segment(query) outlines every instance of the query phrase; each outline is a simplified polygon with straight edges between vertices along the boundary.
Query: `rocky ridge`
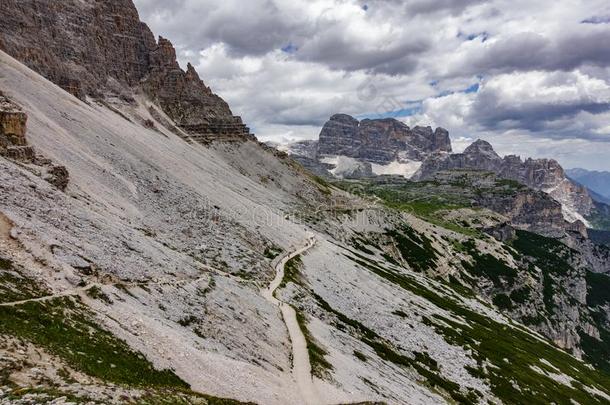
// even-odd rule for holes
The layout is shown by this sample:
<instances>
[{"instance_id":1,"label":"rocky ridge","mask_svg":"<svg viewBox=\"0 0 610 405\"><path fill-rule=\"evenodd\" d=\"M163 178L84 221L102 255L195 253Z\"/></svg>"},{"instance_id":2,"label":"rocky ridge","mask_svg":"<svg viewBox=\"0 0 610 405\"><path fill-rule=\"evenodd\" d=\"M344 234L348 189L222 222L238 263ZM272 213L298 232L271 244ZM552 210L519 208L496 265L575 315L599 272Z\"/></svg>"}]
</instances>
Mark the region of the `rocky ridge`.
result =
<instances>
[{"instance_id":1,"label":"rocky ridge","mask_svg":"<svg viewBox=\"0 0 610 405\"><path fill-rule=\"evenodd\" d=\"M144 93L148 99L160 106L164 113L191 139L205 143L215 140L239 140L252 137L240 117L234 116L226 102L212 92L200 79L192 64L184 72L177 63L175 50L170 41L161 37L156 41L151 31L145 23L141 22L136 8L131 0L117 0L99 1L93 0L52 2L41 0L5 0L0 10L0 48L83 101L88 97L108 103L116 99L132 103L137 93Z\"/></svg>"},{"instance_id":2,"label":"rocky ridge","mask_svg":"<svg viewBox=\"0 0 610 405\"><path fill-rule=\"evenodd\" d=\"M421 161L429 154L435 152L451 152L451 145L448 132L440 127L433 131L431 127L421 127L417 126L411 129L403 123L393 118L381 119L366 119L359 121L347 114L336 114L331 117L322 128L317 146L317 155L322 156L326 155L345 156L383 165L396 161Z\"/></svg>"},{"instance_id":3,"label":"rocky ridge","mask_svg":"<svg viewBox=\"0 0 610 405\"><path fill-rule=\"evenodd\" d=\"M47 184L20 162L0 157L0 343L0 399L61 403L68 394L76 401L168 403L216 403L307 404L307 399L295 389L291 338L279 308L266 300L260 290L268 285L283 254L303 253L286 270L275 296L295 309L306 342L312 371L310 382L324 404L351 403L427 404L458 403L564 403L567 398L579 403L607 403L610 399L608 340L608 285L590 277L581 258L559 242L509 230L500 222L498 233L507 245L467 227L422 219L406 211L346 193L304 173L299 166L254 142L216 143L207 147L183 142L174 132L187 134L183 129L147 123L148 102L104 99L113 107L79 101L0 51L0 75L7 94L27 112L28 138L37 149L65 164L74 175L66 194ZM294 249L313 234L317 243L306 252ZM55 6L93 4L76 0ZM201 393L233 398L220 400ZM555 346L573 350L573 356Z\"/></svg>"},{"instance_id":4,"label":"rocky ridge","mask_svg":"<svg viewBox=\"0 0 610 405\"><path fill-rule=\"evenodd\" d=\"M518 156L512 155L501 157L495 152L491 144L482 140L477 140L462 153L450 154L435 154L426 159L412 179L417 180L431 179L437 171L461 169L482 170L493 172L502 178L513 180L537 190L541 190L547 193L562 204L564 215L568 221L573 222L579 220L587 224L586 218L593 212L594 204L585 187L579 185L571 181L557 161L550 159L533 159L529 158L524 161Z\"/></svg>"}]
</instances>

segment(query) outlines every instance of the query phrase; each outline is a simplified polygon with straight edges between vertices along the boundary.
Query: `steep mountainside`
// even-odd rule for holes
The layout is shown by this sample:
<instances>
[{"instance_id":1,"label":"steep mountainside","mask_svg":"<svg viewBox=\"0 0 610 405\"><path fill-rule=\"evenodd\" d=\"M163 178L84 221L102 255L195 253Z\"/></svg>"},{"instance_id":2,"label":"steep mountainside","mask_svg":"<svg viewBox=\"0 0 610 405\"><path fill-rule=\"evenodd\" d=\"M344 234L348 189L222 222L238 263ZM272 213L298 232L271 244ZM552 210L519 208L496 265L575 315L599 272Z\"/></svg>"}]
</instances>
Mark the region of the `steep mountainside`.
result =
<instances>
[{"instance_id":1,"label":"steep mountainside","mask_svg":"<svg viewBox=\"0 0 610 405\"><path fill-rule=\"evenodd\" d=\"M148 26L140 21L136 8L131 0L72 0L57 2L42 0L5 0L0 8L0 48L82 100L89 96L110 104L117 99L132 102L137 94L142 92L152 101L157 103L165 114L170 117L181 130L197 141L207 142L208 138L220 136L238 138L249 135L249 131L240 118L233 115L228 105L202 82L193 67L189 65L185 73L178 65L174 48L168 40L161 37L156 41ZM153 115L160 115L156 108L150 107ZM160 124L169 125L165 120L159 119Z\"/></svg>"},{"instance_id":2,"label":"steep mountainside","mask_svg":"<svg viewBox=\"0 0 610 405\"><path fill-rule=\"evenodd\" d=\"M0 50L0 248L0 400L1 404L74 403L114 404L143 403L306 405L361 403L410 404L549 403L603 404L610 402L610 277L589 271L592 258L556 239L540 236L515 227L519 207L504 216L479 206L464 206L462 201L436 206L428 200L434 192L468 200L480 198L474 187L471 195L457 196L450 178L415 184L423 190L406 189L413 184L383 185L357 181L333 185L308 173L287 156L230 127L215 128L209 117L222 110L222 121L230 114L189 69L178 70L173 49L162 39L145 58L149 64L138 83L128 83L129 69L99 75L101 94L89 93L87 75L83 75L81 100L57 85L64 83L43 69L78 69L90 58L70 47L78 40L92 45L108 37L111 43L98 46L101 54L116 52L107 47L118 41L132 50L131 39L124 24L138 20L131 2L80 0L55 2L27 1L3 3L0 13L18 21L12 29L24 35L23 42L2 26L4 49L27 49L14 54L56 82L51 82ZM496 179L485 180L496 193L522 193L521 187ZM51 182L48 167L64 167L64 183ZM52 66L34 66L32 55L55 56ZM126 97L114 97L105 85L115 80ZM610 263L610 248L594 256L602 265ZM49 31L58 39L56 51L43 40ZM558 216L557 204L550 203L548 220ZM105 27L101 34L89 23Z\"/></svg>"},{"instance_id":3,"label":"steep mountainside","mask_svg":"<svg viewBox=\"0 0 610 405\"><path fill-rule=\"evenodd\" d=\"M578 220L587 223L586 219L594 213L595 207L593 201L585 187L571 181L566 175L563 169L555 160L543 159L528 159L524 161L519 157L513 156L500 157L489 143L482 140L478 140L467 148L463 153L453 154L437 154L426 159L418 171L413 177L414 180L422 180L431 178L438 170L465 169L484 170L493 172L502 178L514 180L534 189L546 192L562 204L565 218L571 222Z\"/></svg>"}]
</instances>

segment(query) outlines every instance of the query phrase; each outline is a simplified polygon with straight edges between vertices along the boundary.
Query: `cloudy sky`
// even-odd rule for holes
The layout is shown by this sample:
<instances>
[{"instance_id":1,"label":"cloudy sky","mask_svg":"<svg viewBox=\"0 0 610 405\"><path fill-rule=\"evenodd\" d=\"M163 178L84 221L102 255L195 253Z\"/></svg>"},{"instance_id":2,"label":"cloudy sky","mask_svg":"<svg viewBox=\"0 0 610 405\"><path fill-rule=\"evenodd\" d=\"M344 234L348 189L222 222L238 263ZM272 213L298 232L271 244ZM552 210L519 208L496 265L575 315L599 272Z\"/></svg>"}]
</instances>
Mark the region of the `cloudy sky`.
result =
<instances>
[{"instance_id":1,"label":"cloudy sky","mask_svg":"<svg viewBox=\"0 0 610 405\"><path fill-rule=\"evenodd\" d=\"M235 114L242 115L260 139L280 141L316 138L324 122L334 113L343 112L361 118L394 117L410 124L441 126L450 131L455 149L460 150L477 138L488 139L501 154L514 153L526 156L557 158L564 166L610 170L610 2L606 0L362 0L134 0L143 18L155 32L172 40L177 49L182 67L191 60L207 84L230 103Z\"/></svg>"}]
</instances>

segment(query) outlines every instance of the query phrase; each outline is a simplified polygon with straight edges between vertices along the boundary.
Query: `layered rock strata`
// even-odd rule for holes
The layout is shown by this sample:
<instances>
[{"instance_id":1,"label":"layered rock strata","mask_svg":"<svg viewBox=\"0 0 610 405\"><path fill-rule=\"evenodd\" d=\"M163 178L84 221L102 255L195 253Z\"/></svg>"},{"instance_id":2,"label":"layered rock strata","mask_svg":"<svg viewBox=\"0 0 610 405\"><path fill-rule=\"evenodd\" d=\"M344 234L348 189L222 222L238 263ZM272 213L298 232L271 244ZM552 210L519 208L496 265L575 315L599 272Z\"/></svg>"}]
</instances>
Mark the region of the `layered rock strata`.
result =
<instances>
[{"instance_id":1,"label":"layered rock strata","mask_svg":"<svg viewBox=\"0 0 610 405\"><path fill-rule=\"evenodd\" d=\"M346 114L335 114L325 124L319 136L318 149L318 155L341 155L384 165L396 161L421 161L430 154L436 152L451 152L451 144L448 132L440 127L433 131L431 127L415 127L411 129L405 124L393 118L383 119L367 119L360 121Z\"/></svg>"},{"instance_id":2,"label":"layered rock strata","mask_svg":"<svg viewBox=\"0 0 610 405\"><path fill-rule=\"evenodd\" d=\"M571 222L581 220L590 215L594 207L593 201L585 188L571 181L557 161L550 159L529 159L523 160L517 156L512 155L501 158L487 141L479 140L468 147L463 153L449 154L436 153L428 157L414 176L413 180L424 180L432 178L440 171L460 169L481 170L492 172L504 179L513 180L532 188L546 192L563 206L564 216Z\"/></svg>"},{"instance_id":3,"label":"layered rock strata","mask_svg":"<svg viewBox=\"0 0 610 405\"><path fill-rule=\"evenodd\" d=\"M69 181L69 174L67 170L64 166L56 165L50 160L40 155L36 155L34 148L28 142L26 136L27 114L0 91L0 156L20 163L34 173L63 191L67 188Z\"/></svg>"},{"instance_id":4,"label":"layered rock strata","mask_svg":"<svg viewBox=\"0 0 610 405\"><path fill-rule=\"evenodd\" d=\"M134 93L142 91L162 108L166 115L195 140L206 143L212 140L240 140L252 137L240 117L234 116L226 102L212 92L201 80L192 65L188 65L186 72L181 69L176 58L176 52L170 41L161 37L157 42L148 26L140 20L137 10L131 0L69 0L58 2L42 0L3 0L0 10L0 48L75 96L83 100L90 98L99 99L114 97L129 103L134 101Z\"/></svg>"}]
</instances>

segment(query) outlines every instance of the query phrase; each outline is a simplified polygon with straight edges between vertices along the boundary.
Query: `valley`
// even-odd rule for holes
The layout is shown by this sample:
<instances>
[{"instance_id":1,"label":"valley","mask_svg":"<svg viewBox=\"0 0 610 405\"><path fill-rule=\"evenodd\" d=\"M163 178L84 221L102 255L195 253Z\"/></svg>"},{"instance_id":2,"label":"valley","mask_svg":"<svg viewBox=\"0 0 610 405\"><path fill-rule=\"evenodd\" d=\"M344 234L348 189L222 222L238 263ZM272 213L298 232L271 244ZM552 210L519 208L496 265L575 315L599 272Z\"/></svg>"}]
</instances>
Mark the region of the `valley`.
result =
<instances>
[{"instance_id":1,"label":"valley","mask_svg":"<svg viewBox=\"0 0 610 405\"><path fill-rule=\"evenodd\" d=\"M238 115L203 82L192 63L181 69L176 49L167 38L155 38L131 0L50 2L9 0L0 10L0 155L0 404L257 404L272 405L409 404L610 404L610 251L605 233L610 210L584 186L572 180L555 160L500 156L487 141L478 140L456 154L447 129L408 125L393 118L361 119L335 113L320 130L319 139L284 145L270 145L259 141Z\"/></svg>"}]
</instances>

